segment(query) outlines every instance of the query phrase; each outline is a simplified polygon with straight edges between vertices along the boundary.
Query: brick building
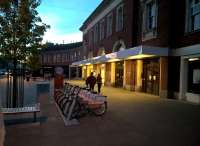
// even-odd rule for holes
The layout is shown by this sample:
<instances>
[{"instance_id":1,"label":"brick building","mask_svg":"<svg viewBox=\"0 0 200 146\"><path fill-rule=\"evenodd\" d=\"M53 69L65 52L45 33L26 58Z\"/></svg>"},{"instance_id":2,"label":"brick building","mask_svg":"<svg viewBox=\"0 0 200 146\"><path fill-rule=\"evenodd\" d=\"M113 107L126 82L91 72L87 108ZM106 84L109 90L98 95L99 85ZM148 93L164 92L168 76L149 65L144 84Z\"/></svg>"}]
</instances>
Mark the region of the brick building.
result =
<instances>
[{"instance_id":1,"label":"brick building","mask_svg":"<svg viewBox=\"0 0 200 146\"><path fill-rule=\"evenodd\" d=\"M48 44L48 46L42 50L41 57L42 67L44 68L44 72L46 70L51 72L54 73L55 66L56 67L63 67L66 78L67 77L71 76L72 77L81 76L81 73L80 68L72 68L69 75L69 68L69 67L71 63L77 61L82 60L84 59L82 54L83 52L82 42L76 42L78 43L62 44L56 45L52 44Z\"/></svg>"},{"instance_id":2,"label":"brick building","mask_svg":"<svg viewBox=\"0 0 200 146\"><path fill-rule=\"evenodd\" d=\"M199 62L200 50L200 0L169 1L167 0L104 0L87 19L83 24L80 29L83 33L83 45L86 59L72 64L82 66L82 77L85 78L93 71L101 74L104 84L125 88L130 90L148 93L158 95L161 97L177 98L191 101L200 102L200 97L198 92L200 91L200 66Z\"/></svg>"}]
</instances>

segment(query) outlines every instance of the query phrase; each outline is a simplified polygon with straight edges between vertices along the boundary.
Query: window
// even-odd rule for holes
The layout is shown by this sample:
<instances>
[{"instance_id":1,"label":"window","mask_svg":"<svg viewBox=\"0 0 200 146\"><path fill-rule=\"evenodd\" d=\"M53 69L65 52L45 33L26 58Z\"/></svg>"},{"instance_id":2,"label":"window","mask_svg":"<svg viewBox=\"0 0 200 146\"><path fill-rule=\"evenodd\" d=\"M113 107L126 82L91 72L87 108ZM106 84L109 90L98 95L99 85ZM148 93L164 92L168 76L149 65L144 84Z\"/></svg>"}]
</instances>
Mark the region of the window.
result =
<instances>
[{"instance_id":1,"label":"window","mask_svg":"<svg viewBox=\"0 0 200 146\"><path fill-rule=\"evenodd\" d=\"M64 64L65 60L65 54L62 54L62 61Z\"/></svg>"},{"instance_id":2,"label":"window","mask_svg":"<svg viewBox=\"0 0 200 146\"><path fill-rule=\"evenodd\" d=\"M100 40L104 39L105 35L105 20L103 19L100 23Z\"/></svg>"},{"instance_id":3,"label":"window","mask_svg":"<svg viewBox=\"0 0 200 146\"><path fill-rule=\"evenodd\" d=\"M94 43L98 41L98 24L96 24L94 28Z\"/></svg>"},{"instance_id":4,"label":"window","mask_svg":"<svg viewBox=\"0 0 200 146\"><path fill-rule=\"evenodd\" d=\"M200 30L200 0L187 0L186 11L186 19L185 32L191 32Z\"/></svg>"},{"instance_id":5,"label":"window","mask_svg":"<svg viewBox=\"0 0 200 146\"><path fill-rule=\"evenodd\" d=\"M143 17L142 32L142 41L150 40L151 39L156 38L157 34L157 15L158 13L157 6L158 8L157 4L157 0L147 0L142 2Z\"/></svg>"},{"instance_id":6,"label":"window","mask_svg":"<svg viewBox=\"0 0 200 146\"><path fill-rule=\"evenodd\" d=\"M54 55L53 58L53 62L56 63L56 55Z\"/></svg>"},{"instance_id":7,"label":"window","mask_svg":"<svg viewBox=\"0 0 200 146\"><path fill-rule=\"evenodd\" d=\"M117 8L117 12L116 25L116 31L121 31L123 28L123 5L121 5Z\"/></svg>"},{"instance_id":8,"label":"window","mask_svg":"<svg viewBox=\"0 0 200 146\"><path fill-rule=\"evenodd\" d=\"M51 63L51 55L48 55L48 61L46 62Z\"/></svg>"},{"instance_id":9,"label":"window","mask_svg":"<svg viewBox=\"0 0 200 146\"><path fill-rule=\"evenodd\" d=\"M147 15L146 20L147 20L146 23L146 27L147 31L149 31L153 30L156 26L156 6L155 2L151 2L147 4L147 9L146 14L147 12L146 17Z\"/></svg>"},{"instance_id":10,"label":"window","mask_svg":"<svg viewBox=\"0 0 200 146\"><path fill-rule=\"evenodd\" d=\"M59 54L57 54L57 62L61 62L61 55Z\"/></svg>"},{"instance_id":11,"label":"window","mask_svg":"<svg viewBox=\"0 0 200 146\"><path fill-rule=\"evenodd\" d=\"M113 14L112 13L108 15L107 18L107 37L111 35L112 35L112 30L113 18Z\"/></svg>"},{"instance_id":12,"label":"window","mask_svg":"<svg viewBox=\"0 0 200 146\"><path fill-rule=\"evenodd\" d=\"M191 12L191 19L190 17L191 21L191 30L194 31L199 30L200 28L200 0L192 0L191 3L191 8L190 6Z\"/></svg>"},{"instance_id":13,"label":"window","mask_svg":"<svg viewBox=\"0 0 200 146\"><path fill-rule=\"evenodd\" d=\"M47 63L47 55L44 55L43 60L44 63Z\"/></svg>"},{"instance_id":14,"label":"window","mask_svg":"<svg viewBox=\"0 0 200 146\"><path fill-rule=\"evenodd\" d=\"M93 42L93 30L90 30L89 33L89 44L90 46Z\"/></svg>"},{"instance_id":15,"label":"window","mask_svg":"<svg viewBox=\"0 0 200 146\"><path fill-rule=\"evenodd\" d=\"M75 51L74 56L74 60L78 59L77 58L77 53Z\"/></svg>"}]
</instances>

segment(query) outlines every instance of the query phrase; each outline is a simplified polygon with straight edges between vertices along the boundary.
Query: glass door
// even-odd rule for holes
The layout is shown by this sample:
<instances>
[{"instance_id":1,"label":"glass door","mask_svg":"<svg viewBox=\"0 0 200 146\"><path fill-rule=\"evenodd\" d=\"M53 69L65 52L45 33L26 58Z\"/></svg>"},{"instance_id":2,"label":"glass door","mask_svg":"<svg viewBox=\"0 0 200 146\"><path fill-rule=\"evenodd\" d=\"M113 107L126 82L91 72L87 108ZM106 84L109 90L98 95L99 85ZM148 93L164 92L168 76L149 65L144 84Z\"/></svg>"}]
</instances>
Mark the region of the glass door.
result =
<instances>
[{"instance_id":1,"label":"glass door","mask_svg":"<svg viewBox=\"0 0 200 146\"><path fill-rule=\"evenodd\" d=\"M115 78L115 86L118 87L123 87L123 75L124 73L123 62L116 62Z\"/></svg>"},{"instance_id":2,"label":"glass door","mask_svg":"<svg viewBox=\"0 0 200 146\"><path fill-rule=\"evenodd\" d=\"M159 59L153 59L149 60L144 60L143 63L143 71L142 80L143 80L142 84L142 88L143 92L150 93L150 94L159 95L159 80L160 76L159 67L160 69L159 64Z\"/></svg>"}]
</instances>

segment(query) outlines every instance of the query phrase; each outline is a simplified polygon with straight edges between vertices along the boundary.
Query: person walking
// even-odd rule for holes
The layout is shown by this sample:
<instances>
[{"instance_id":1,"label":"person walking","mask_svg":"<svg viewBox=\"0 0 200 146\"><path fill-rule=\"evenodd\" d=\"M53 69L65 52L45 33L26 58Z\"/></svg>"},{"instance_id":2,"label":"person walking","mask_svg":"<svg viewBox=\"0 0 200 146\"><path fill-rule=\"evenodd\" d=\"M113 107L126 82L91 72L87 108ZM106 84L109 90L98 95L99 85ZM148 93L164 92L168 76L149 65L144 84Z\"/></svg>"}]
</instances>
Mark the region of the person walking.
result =
<instances>
[{"instance_id":1,"label":"person walking","mask_svg":"<svg viewBox=\"0 0 200 146\"><path fill-rule=\"evenodd\" d=\"M96 83L96 79L93 75L93 72L91 72L90 76L88 78L88 83L91 91L94 91L94 87Z\"/></svg>"},{"instance_id":2,"label":"person walking","mask_svg":"<svg viewBox=\"0 0 200 146\"><path fill-rule=\"evenodd\" d=\"M102 80L102 78L100 74L98 74L97 79L98 91L98 93L101 93Z\"/></svg>"}]
</instances>

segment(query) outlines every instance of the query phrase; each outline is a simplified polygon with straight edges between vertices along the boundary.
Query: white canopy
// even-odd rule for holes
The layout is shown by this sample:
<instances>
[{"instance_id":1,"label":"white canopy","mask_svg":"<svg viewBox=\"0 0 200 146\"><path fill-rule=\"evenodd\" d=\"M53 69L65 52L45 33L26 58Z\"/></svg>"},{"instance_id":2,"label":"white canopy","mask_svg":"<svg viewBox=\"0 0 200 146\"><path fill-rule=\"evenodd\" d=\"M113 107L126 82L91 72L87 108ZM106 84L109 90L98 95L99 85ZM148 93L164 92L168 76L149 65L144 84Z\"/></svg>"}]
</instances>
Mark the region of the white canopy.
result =
<instances>
[{"instance_id":1,"label":"white canopy","mask_svg":"<svg viewBox=\"0 0 200 146\"><path fill-rule=\"evenodd\" d=\"M113 62L121 60L136 59L140 59L148 57L159 56L168 56L169 52L168 53L168 48L157 47L149 46L137 46L139 47L134 47L129 49L123 50L116 52L100 56L99 56L84 60L72 63L72 66L79 66L83 65L96 64L108 62Z\"/></svg>"}]
</instances>

